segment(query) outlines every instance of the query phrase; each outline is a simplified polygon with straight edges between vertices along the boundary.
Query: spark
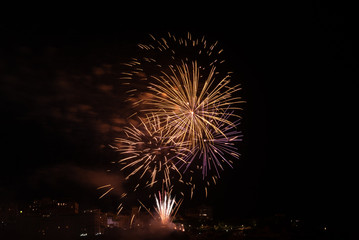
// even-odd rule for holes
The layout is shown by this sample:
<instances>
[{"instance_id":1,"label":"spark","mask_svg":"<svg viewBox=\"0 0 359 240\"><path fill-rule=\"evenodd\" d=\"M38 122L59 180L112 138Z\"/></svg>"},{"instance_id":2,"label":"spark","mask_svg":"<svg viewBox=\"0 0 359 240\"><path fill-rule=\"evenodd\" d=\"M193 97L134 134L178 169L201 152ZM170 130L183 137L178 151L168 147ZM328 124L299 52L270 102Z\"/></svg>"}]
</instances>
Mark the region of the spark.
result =
<instances>
[{"instance_id":1,"label":"spark","mask_svg":"<svg viewBox=\"0 0 359 240\"><path fill-rule=\"evenodd\" d=\"M114 189L112 186L109 190L108 190L103 194L98 198L100 199L104 197L104 196L108 194L108 193Z\"/></svg>"},{"instance_id":2,"label":"spark","mask_svg":"<svg viewBox=\"0 0 359 240\"><path fill-rule=\"evenodd\" d=\"M158 193L158 197L154 194L156 204L154 208L157 214L157 218L151 213L150 209L145 206L140 200L138 200L139 202L154 219L160 221L162 225L168 225L173 222L172 221L175 216L176 216L177 212L183 201L183 199L179 200L181 201L176 202L175 197L171 198L171 191L164 191L162 188L162 193L160 190Z\"/></svg>"},{"instance_id":3,"label":"spark","mask_svg":"<svg viewBox=\"0 0 359 240\"><path fill-rule=\"evenodd\" d=\"M130 228L132 228L133 221L135 217L135 214L132 214L130 222Z\"/></svg>"},{"instance_id":4,"label":"spark","mask_svg":"<svg viewBox=\"0 0 359 240\"><path fill-rule=\"evenodd\" d=\"M160 219L162 224L166 224L171 223L179 208L182 202L182 200L181 200L177 203L176 204L175 197L171 198L170 192L164 192L158 192L158 199L156 195L155 194L156 205L155 209Z\"/></svg>"},{"instance_id":5,"label":"spark","mask_svg":"<svg viewBox=\"0 0 359 240\"><path fill-rule=\"evenodd\" d=\"M151 180L147 183L137 183L134 189L135 191L141 185L143 187L152 187L157 183L164 183L170 187L172 179L180 180L182 176L175 164L183 158L189 151L183 142L178 142L173 139L172 135L169 135L169 122L161 122L159 118L152 115L147 115L145 119L139 117L140 123L137 127L131 123L130 127L125 127L124 131L126 135L126 138L117 138L116 141L121 145L118 147L113 147L116 151L120 152L123 157L117 162L122 166L121 171L127 172L125 179L127 180L132 177L136 176L140 179L144 178Z\"/></svg>"},{"instance_id":6,"label":"spark","mask_svg":"<svg viewBox=\"0 0 359 240\"><path fill-rule=\"evenodd\" d=\"M220 177L219 169L224 170L223 163L228 164L232 169L232 160L227 160L228 156L232 158L239 159L238 149L235 145L236 142L242 141L241 136L242 138L241 132L236 129L239 124L239 120L234 121L229 125L226 121L232 116L232 112L228 112L227 108L225 112L220 115L219 119L213 119L212 123L215 128L209 127L207 129L210 133L212 139L203 139L203 145L194 147L191 152L184 160L178 168L180 169L184 168L184 172L188 170L194 160L201 159L202 163L198 168L202 169L202 176L203 180L208 174L208 172L214 168L216 175ZM215 179L212 178L214 183L216 183ZM215 131L218 129L218 132Z\"/></svg>"},{"instance_id":7,"label":"spark","mask_svg":"<svg viewBox=\"0 0 359 240\"><path fill-rule=\"evenodd\" d=\"M162 72L162 76L154 77L156 81L150 84L151 90L155 93L153 98L147 102L148 108L143 111L150 112L161 119L167 119L171 126L171 134L174 138L178 138L182 141L189 141L191 148L198 146L203 149L205 146L205 140L210 141L214 141L213 133L220 133L223 137L227 138L225 134L213 123L214 121L230 125L234 124L222 116L225 109L242 109L232 106L242 102L240 97L234 97L233 94L240 90L239 84L229 88L230 81L227 75L216 84L214 75L215 67L212 67L209 75L205 77L200 75L200 70L195 60L190 66L182 61L182 65L169 68L169 72ZM232 116L240 117L233 114Z\"/></svg>"}]
</instances>

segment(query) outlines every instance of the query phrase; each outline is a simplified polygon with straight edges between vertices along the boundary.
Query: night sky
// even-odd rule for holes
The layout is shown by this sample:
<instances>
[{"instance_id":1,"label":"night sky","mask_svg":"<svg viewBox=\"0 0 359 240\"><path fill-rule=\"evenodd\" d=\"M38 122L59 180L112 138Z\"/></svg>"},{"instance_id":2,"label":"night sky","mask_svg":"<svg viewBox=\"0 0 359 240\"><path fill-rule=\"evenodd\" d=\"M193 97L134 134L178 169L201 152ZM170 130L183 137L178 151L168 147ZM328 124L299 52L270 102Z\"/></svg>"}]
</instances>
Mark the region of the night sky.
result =
<instances>
[{"instance_id":1,"label":"night sky","mask_svg":"<svg viewBox=\"0 0 359 240\"><path fill-rule=\"evenodd\" d=\"M108 162L116 156L107 145L120 134L124 124L120 114L128 108L124 103L124 95L118 83L122 62L126 61L136 50L136 44L145 41L150 33L159 35L171 32L180 35L189 32L198 36L206 35L207 39L218 40L224 51L226 61L234 73L232 81L242 83L241 95L247 103L243 105L241 129L245 137L240 145L241 159L234 164L234 169L227 168L218 185L210 189L206 204L213 205L217 218L228 219L280 213L318 219L325 222L333 222L351 212L354 205L355 145L354 123L356 90L354 83L358 75L357 40L354 36L354 18L349 6L327 5L318 1L304 6L255 5L223 6L206 9L192 9L183 14L180 10L163 14L130 8L120 10L128 14L101 18L96 15L70 19L60 15L24 20L13 18L1 23L0 71L1 141L0 195L2 201L28 201L45 197L77 200L84 205L116 207L116 198L98 200L97 186L109 182L115 183L121 179L117 176L104 174Z\"/></svg>"}]
</instances>

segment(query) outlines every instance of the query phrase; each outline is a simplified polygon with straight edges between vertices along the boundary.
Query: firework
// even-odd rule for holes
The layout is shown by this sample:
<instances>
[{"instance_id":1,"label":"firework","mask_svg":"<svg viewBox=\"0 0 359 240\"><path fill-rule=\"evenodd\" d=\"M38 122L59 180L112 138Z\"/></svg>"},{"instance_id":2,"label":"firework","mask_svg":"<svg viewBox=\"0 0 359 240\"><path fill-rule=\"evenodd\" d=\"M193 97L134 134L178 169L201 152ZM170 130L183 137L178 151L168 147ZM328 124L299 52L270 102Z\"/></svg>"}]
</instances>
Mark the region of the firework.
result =
<instances>
[{"instance_id":1,"label":"firework","mask_svg":"<svg viewBox=\"0 0 359 240\"><path fill-rule=\"evenodd\" d=\"M129 119L139 119L139 124L132 123L124 129L125 136L116 139L116 146L112 147L120 153L121 158L118 162L127 180L133 179L137 184L128 191L134 192L141 187L145 189L156 188L165 185L167 189L173 190L180 183L191 187L191 199L198 181L202 181L206 194L210 182L216 183L225 164L232 167L232 159L238 159L239 155L235 145L240 139L241 134L237 129L240 117L235 111L242 109L238 105L243 102L238 95L240 84L231 85L231 72L223 71L222 49L218 48L218 41L210 45L205 38L195 38L189 33L184 37L177 37L172 34L168 33L168 37L157 38L150 34L151 42L147 44L139 44L139 56L133 58L123 65L125 69L120 78L128 96L127 100L131 105L133 110L130 114ZM156 197L157 211L163 215L161 203L168 202L170 195L164 194ZM106 186L107 190L101 197L112 191L110 186Z\"/></svg>"},{"instance_id":2,"label":"firework","mask_svg":"<svg viewBox=\"0 0 359 240\"><path fill-rule=\"evenodd\" d=\"M180 206L182 201L177 202L176 204L175 197L172 198L170 192L158 192L158 199L156 195L155 194L156 205L155 209L160 219L162 224L166 225L172 222L172 220L176 214Z\"/></svg>"},{"instance_id":3,"label":"firework","mask_svg":"<svg viewBox=\"0 0 359 240\"><path fill-rule=\"evenodd\" d=\"M216 133L214 129L210 127L208 129L212 134L213 139L203 139L203 147L197 146L192 149L191 153L186 156L182 161L177 163L178 169L183 172L183 180L190 188L190 195L192 199L195 188L203 188L206 198L208 193L208 187L212 184L216 184L218 179L220 176L220 170L224 171L224 164L232 168L233 163L232 159L239 159L240 155L236 146L236 143L242 141L241 136L242 138L241 132L236 129L239 124L239 120L234 121L231 125L227 125L226 123L214 120L213 124L221 131ZM231 112L223 112L221 118L225 119L231 118ZM198 174L200 172L203 174Z\"/></svg>"},{"instance_id":4,"label":"firework","mask_svg":"<svg viewBox=\"0 0 359 240\"><path fill-rule=\"evenodd\" d=\"M225 61L222 57L223 49L219 48L218 41L211 44L203 37L197 38L188 33L183 37L177 37L169 32L167 37L157 38L150 34L150 43L144 44L138 44L141 57L133 58L125 65L130 68L122 74L123 84L129 86L128 99L136 110L134 114L151 114L159 118L161 122L167 122L169 126L168 134L171 140L178 144L185 143L187 148L191 150L193 156L197 157L202 153L203 159L201 168L203 177L207 175L207 170L210 166L207 160L214 159L212 163L218 176L217 167L223 169L217 158L206 158L207 154L213 156L215 152L207 152L217 150L207 146L209 142L223 142L234 136L228 136L221 130L228 127L233 129L236 125L224 112L230 110L242 110L237 104L244 103L236 93L241 89L239 84L231 86L231 73L220 68ZM186 164L184 170L195 161L194 157L187 156L187 163L181 161L181 165ZM231 118L241 118L236 114L231 111Z\"/></svg>"},{"instance_id":5,"label":"firework","mask_svg":"<svg viewBox=\"0 0 359 240\"><path fill-rule=\"evenodd\" d=\"M220 176L219 169L224 169L222 164L224 163L232 167L233 162L231 159L227 159L226 156L230 156L232 158L239 159L239 154L235 145L235 143L241 141L241 132L236 129L239 124L239 119L230 124L227 124L227 120L232 114L228 112L223 112L219 119L213 119L211 126L208 127L207 130L210 134L211 138L203 138L203 143L201 146L197 146L192 149L191 154L188 154L186 158L182 162L179 168L180 169L184 168L184 172L191 166L192 162L196 159L202 159L202 164L201 166L203 178L207 175L208 171L214 168L216 173L219 178Z\"/></svg>"},{"instance_id":6,"label":"firework","mask_svg":"<svg viewBox=\"0 0 359 240\"><path fill-rule=\"evenodd\" d=\"M205 77L201 77L199 68L197 62L192 62L191 67L183 62L181 66L171 67L169 73L162 72L162 76L153 78L157 81L151 84L151 90L155 93L153 98L148 101L148 108L144 111L148 111L162 119L169 119L173 137L185 141L189 141L192 148L197 146L203 149L206 145L205 140L210 141L214 141L213 133L220 133L223 137L227 138L223 132L213 122L217 122L229 125L234 125L227 118L223 118L223 112L227 109L239 109L241 108L231 106L242 102L239 97L232 97L236 91L240 90L239 85L233 87L229 87L230 80L227 76L214 85L215 77L214 78L215 67L212 67L209 75Z\"/></svg>"},{"instance_id":7,"label":"firework","mask_svg":"<svg viewBox=\"0 0 359 240\"><path fill-rule=\"evenodd\" d=\"M162 186L162 183L169 187L171 184L171 179L176 179L177 181L181 181L181 174L178 170L175 164L188 154L189 150L185 146L183 142L174 141L172 135L169 135L169 126L168 121L164 122L157 117L148 115L145 119L139 118L140 122L138 126L132 125L123 129L127 137L115 139L119 143L118 147L113 147L125 157L120 159L118 163L122 166L121 170L127 173L126 180L136 176L140 179L145 179L144 187L152 187L157 183ZM136 191L142 181L138 181L138 185L132 190Z\"/></svg>"},{"instance_id":8,"label":"firework","mask_svg":"<svg viewBox=\"0 0 359 240\"><path fill-rule=\"evenodd\" d=\"M157 214L157 216L151 213L151 210L148 208L139 200L139 202L144 209L156 220L160 222L162 226L173 227L172 221L176 215L182 203L183 199L182 199L177 202L176 203L175 197L171 197L171 190L169 191L165 191L162 187L162 191L158 191L158 198L156 194L154 196L156 204L155 204L154 208ZM182 225L180 230L184 231L184 229Z\"/></svg>"},{"instance_id":9,"label":"firework","mask_svg":"<svg viewBox=\"0 0 359 240\"><path fill-rule=\"evenodd\" d=\"M151 97L151 93L148 92L149 83L162 74L162 71L167 71L169 66L181 65L182 61L189 65L192 61L196 61L199 63L199 67L204 75L208 75L212 68L212 67L216 66L216 71L214 71L215 76L229 75L231 72L222 71L218 71L218 66L222 65L225 61L222 57L223 49L219 49L217 41L212 44L209 43L204 36L197 38L193 36L189 33L185 36L178 37L168 32L168 36L157 38L150 34L150 42L137 44L140 49L138 56L132 58L127 62L123 64L123 71L119 78L121 79L122 84L125 88L128 95L127 101L131 102L134 107L138 110L144 109L143 103Z\"/></svg>"}]
</instances>

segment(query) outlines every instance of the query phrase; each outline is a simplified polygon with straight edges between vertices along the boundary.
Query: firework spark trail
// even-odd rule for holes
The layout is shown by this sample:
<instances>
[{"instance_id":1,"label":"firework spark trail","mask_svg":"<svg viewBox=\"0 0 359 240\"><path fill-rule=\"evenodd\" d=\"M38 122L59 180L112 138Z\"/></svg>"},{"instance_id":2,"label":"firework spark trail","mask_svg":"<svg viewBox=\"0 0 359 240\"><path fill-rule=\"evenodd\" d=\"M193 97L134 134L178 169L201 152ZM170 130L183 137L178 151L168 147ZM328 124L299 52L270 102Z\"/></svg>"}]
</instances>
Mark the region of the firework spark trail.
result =
<instances>
[{"instance_id":1,"label":"firework spark trail","mask_svg":"<svg viewBox=\"0 0 359 240\"><path fill-rule=\"evenodd\" d=\"M118 161L123 167L120 169L123 171L128 170L126 180L133 176L139 176L139 179L145 178L147 180L144 187L152 187L157 183L161 184L165 183L168 188L171 184L171 178L180 181L182 176L176 167L175 163L179 161L184 161L180 158L187 155L189 151L183 142L177 143L168 132L168 122L164 123L157 117L148 115L145 119L140 118L140 125L137 127L131 124L131 127L127 127L124 129L127 138L119 138L116 140L120 143L120 147L113 147L123 155L126 156ZM133 191L135 191L139 185L138 183Z\"/></svg>"},{"instance_id":2,"label":"firework spark trail","mask_svg":"<svg viewBox=\"0 0 359 240\"><path fill-rule=\"evenodd\" d=\"M202 165L198 168L202 168L202 173L203 179L206 177L208 172L213 166L215 170L218 177L220 177L219 169L224 170L222 162L232 167L232 160L226 158L226 154L239 160L239 155L235 146L236 142L242 141L241 136L242 138L241 132L236 129L239 124L239 120L234 121L231 125L227 125L225 122L216 120L213 120L213 124L219 130L217 133L215 128L208 127L208 131L211 132L212 139L203 139L203 145L200 147L196 147L192 149L191 154L188 154L186 159L180 163L181 165L177 168L181 169L184 168L185 173L195 159L202 159ZM222 113L221 118L226 120L233 114L226 111L227 112Z\"/></svg>"},{"instance_id":3,"label":"firework spark trail","mask_svg":"<svg viewBox=\"0 0 359 240\"><path fill-rule=\"evenodd\" d=\"M171 227L172 222L178 211L183 201L183 199L182 199L177 202L176 203L175 197L171 197L171 191L166 191L165 192L163 188L162 191L158 191L158 197L154 193L155 201L156 205L154 207L155 211L157 214L157 216L151 213L151 210L144 205L140 200L138 200L142 207L152 216L154 220L158 220L160 221L162 225L166 225L167 227Z\"/></svg>"},{"instance_id":4,"label":"firework spark trail","mask_svg":"<svg viewBox=\"0 0 359 240\"><path fill-rule=\"evenodd\" d=\"M197 62L193 62L191 67L184 63L176 68L170 68L170 74L163 73L163 76L154 78L158 81L151 84L151 89L156 93L153 98L148 101L149 108L144 110L162 118L169 119L172 127L172 135L175 137L181 136L180 140L187 140L191 143L191 147L197 146L204 147L204 139L213 140L213 133L207 129L214 129L215 133L221 133L225 138L225 134L212 122L216 121L230 125L234 125L226 118L221 117L224 109L239 109L241 108L231 106L242 102L239 97L232 97L232 94L239 90L239 85L232 87L227 86L230 81L226 78L222 79L217 85L211 88L214 82L214 67L205 81L204 85L200 88L200 71L198 67Z\"/></svg>"},{"instance_id":5,"label":"firework spark trail","mask_svg":"<svg viewBox=\"0 0 359 240\"><path fill-rule=\"evenodd\" d=\"M151 82L154 77L158 77L164 69L167 71L169 66L174 66L179 65L183 62L188 63L195 61L199 62L199 67L204 75L208 75L214 66L218 67L226 61L222 57L223 49L218 49L218 42L211 44L208 43L204 36L199 38L194 37L189 33L184 37L178 37L173 34L169 33L167 37L157 38L150 34L151 41L146 44L137 44L141 51L138 57L133 57L129 62L122 64L125 68L120 77L123 86L129 87L127 93L129 94L128 101L132 103L134 107L141 108L142 103L147 100L143 98L144 92L147 92L147 82ZM223 75L229 75L231 72L218 71L214 71L214 75L220 76Z\"/></svg>"},{"instance_id":6,"label":"firework spark trail","mask_svg":"<svg viewBox=\"0 0 359 240\"><path fill-rule=\"evenodd\" d=\"M158 199L156 195L155 194L156 205L155 209L158 214L162 224L167 224L171 222L176 214L182 202L182 200L177 203L176 204L175 197L171 198L170 192L158 192Z\"/></svg>"}]
</instances>

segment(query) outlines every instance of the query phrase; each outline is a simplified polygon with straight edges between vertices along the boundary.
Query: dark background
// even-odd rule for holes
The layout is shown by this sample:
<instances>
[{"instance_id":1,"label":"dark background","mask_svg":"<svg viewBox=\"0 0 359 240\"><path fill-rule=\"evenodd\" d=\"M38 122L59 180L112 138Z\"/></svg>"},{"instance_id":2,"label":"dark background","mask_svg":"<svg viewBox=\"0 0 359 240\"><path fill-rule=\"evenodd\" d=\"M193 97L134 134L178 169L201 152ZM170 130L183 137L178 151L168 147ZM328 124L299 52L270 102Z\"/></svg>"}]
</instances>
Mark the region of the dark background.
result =
<instances>
[{"instance_id":1,"label":"dark background","mask_svg":"<svg viewBox=\"0 0 359 240\"><path fill-rule=\"evenodd\" d=\"M160 35L169 31L181 35L190 32L199 36L205 35L210 40L218 40L224 51L226 61L234 72L234 79L242 84L242 95L245 100L241 129L244 135L243 142L240 146L241 159L233 168L225 171L219 184L210 189L210 197L204 202L213 206L217 219L233 219L282 213L300 217L314 219L328 224L344 226L354 207L355 143L356 88L354 82L358 75L357 43L355 17L351 6L329 4L325 2L313 1L302 5L280 3L225 5L192 6L183 4L168 6L161 10L153 6L121 6L110 12L108 8L78 16L76 11L70 13L64 12L43 11L41 15L31 12L25 15L18 13L2 21L0 25L1 36L0 59L1 95L1 151L0 194L2 201L16 201L21 202L44 197L75 199L84 205L116 207L115 200L96 200L99 194L91 179L101 178L101 172L108 161L113 155L106 146L116 134L113 119L125 108L120 90L110 89L111 94L107 94L106 85L116 86L115 82L119 72L118 64L132 54L137 44L147 38L149 33ZM80 168L79 176L86 176L86 182L68 175L77 174Z\"/></svg>"}]
</instances>

